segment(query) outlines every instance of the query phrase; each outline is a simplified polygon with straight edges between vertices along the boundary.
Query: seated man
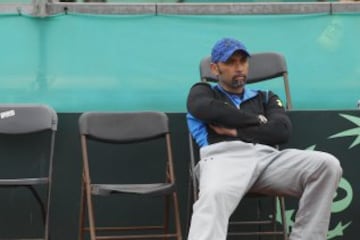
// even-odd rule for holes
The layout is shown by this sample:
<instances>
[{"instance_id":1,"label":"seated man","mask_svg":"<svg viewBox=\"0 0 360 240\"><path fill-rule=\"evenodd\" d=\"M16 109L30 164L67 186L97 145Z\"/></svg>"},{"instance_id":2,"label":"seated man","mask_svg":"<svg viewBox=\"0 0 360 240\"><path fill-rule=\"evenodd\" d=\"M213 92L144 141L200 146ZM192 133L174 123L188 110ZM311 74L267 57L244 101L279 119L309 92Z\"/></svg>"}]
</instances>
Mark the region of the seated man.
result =
<instances>
[{"instance_id":1,"label":"seated man","mask_svg":"<svg viewBox=\"0 0 360 240\"><path fill-rule=\"evenodd\" d=\"M250 54L242 42L234 39L224 38L215 43L211 53L211 71L218 76L218 84L214 86L204 83L196 83L190 90L187 101L188 112L187 117L189 129L200 148L200 160L197 166L199 177L199 199L194 204L188 240L226 240L229 218L246 192L271 193L293 196L300 198L294 226L290 235L290 240L325 240L327 233L330 217L332 200L342 174L342 169L337 159L333 156L324 152L293 149L277 150L274 146L288 141L292 128L291 123L278 96L270 91L251 90L245 85L248 72Z\"/></svg>"}]
</instances>

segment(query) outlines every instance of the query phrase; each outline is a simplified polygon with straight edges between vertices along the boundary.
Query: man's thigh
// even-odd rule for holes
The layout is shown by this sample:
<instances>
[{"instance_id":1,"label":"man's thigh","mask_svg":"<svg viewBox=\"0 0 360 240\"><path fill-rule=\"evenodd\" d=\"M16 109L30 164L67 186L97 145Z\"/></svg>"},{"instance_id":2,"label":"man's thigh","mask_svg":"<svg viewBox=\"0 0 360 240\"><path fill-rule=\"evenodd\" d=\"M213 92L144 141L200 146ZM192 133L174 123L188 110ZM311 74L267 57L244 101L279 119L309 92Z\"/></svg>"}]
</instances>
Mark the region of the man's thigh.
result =
<instances>
[{"instance_id":1,"label":"man's thigh","mask_svg":"<svg viewBox=\"0 0 360 240\"><path fill-rule=\"evenodd\" d=\"M274 193L289 195L299 197L302 193L305 185L309 178L319 167L322 163L328 159L330 155L324 152L316 151L293 149L286 149L272 155L269 159L264 158L266 165L253 186L252 185L251 191L268 193Z\"/></svg>"},{"instance_id":2,"label":"man's thigh","mask_svg":"<svg viewBox=\"0 0 360 240\"><path fill-rule=\"evenodd\" d=\"M250 185L251 187L258 177L259 170L257 168L258 159L254 148L248 144L233 142L229 142L227 143L215 144L207 148L205 153L203 152L201 161L198 163L198 167L200 178L199 185L200 183L200 190L213 189L224 189L224 192L228 190L238 192L241 196L242 192L249 190Z\"/></svg>"}]
</instances>

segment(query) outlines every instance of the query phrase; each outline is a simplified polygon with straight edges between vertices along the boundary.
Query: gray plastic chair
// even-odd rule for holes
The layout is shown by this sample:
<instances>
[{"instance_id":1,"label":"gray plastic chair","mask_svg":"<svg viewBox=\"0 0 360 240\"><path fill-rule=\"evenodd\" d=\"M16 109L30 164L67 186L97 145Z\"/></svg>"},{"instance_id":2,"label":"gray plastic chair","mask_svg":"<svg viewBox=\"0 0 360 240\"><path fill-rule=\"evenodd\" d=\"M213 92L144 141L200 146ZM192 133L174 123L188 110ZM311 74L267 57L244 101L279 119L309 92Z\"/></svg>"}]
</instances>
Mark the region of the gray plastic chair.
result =
<instances>
[{"instance_id":1,"label":"gray plastic chair","mask_svg":"<svg viewBox=\"0 0 360 240\"><path fill-rule=\"evenodd\" d=\"M49 239L49 217L53 161L55 138L55 133L57 129L57 113L50 107L45 105L33 104L0 104L0 146L1 150L0 161L1 166L0 181L0 188L14 188L25 187L30 190L39 205L44 224L44 235L40 239ZM45 187L46 191L45 196L39 193L40 186ZM23 235L16 238L17 239L24 239Z\"/></svg>"},{"instance_id":2,"label":"gray plastic chair","mask_svg":"<svg viewBox=\"0 0 360 240\"><path fill-rule=\"evenodd\" d=\"M289 83L287 66L285 58L282 54L273 52L264 52L260 53L253 53L249 59L249 72L247 80L247 84L258 83L256 82L267 81L275 78L282 77L284 82L284 86L286 98L286 108L290 111L292 108L292 101L290 91ZM200 63L200 73L201 81L208 82L218 82L217 76L212 73L210 67L211 58L209 56L202 59Z\"/></svg>"},{"instance_id":3,"label":"gray plastic chair","mask_svg":"<svg viewBox=\"0 0 360 240\"><path fill-rule=\"evenodd\" d=\"M248 192L245 196L245 198L252 198L257 200L257 206L255 214L255 219L243 221L244 220L231 220L229 223L229 229L228 236L258 236L265 235L282 236L282 239L287 240L287 227L285 211L285 200L284 196L276 195L268 195ZM287 109L291 109L292 107L287 68L286 61L283 55L273 52L253 53L249 60L249 72L247 82L249 84L271 80L278 77L282 77L284 82L284 86L286 97L286 102ZM198 149L192 138L191 134L189 134L190 168L189 196L194 200L191 201L196 201L198 192L197 180L194 174L194 169L198 159ZM200 63L200 77L202 82L218 82L217 76L212 73L210 68L211 58L209 56L202 59ZM261 201L261 199L270 198L272 201L272 210L270 218L263 218L263 211ZM280 214L282 222L282 228L277 231L276 215L277 217L277 202L279 202L280 208ZM257 231L249 230L239 230L237 226L249 226L254 225L258 227ZM264 230L264 226L269 226L272 228Z\"/></svg>"},{"instance_id":4,"label":"gray plastic chair","mask_svg":"<svg viewBox=\"0 0 360 240\"><path fill-rule=\"evenodd\" d=\"M85 231L89 230L91 240L100 239L109 239L109 235L99 235L100 231L104 231L108 230L113 231L110 239L120 239L174 238L178 240L182 239L180 223L178 200L175 183L175 179L168 121L166 113L156 112L88 112L82 114L79 119L79 123L83 163L83 188L82 201L80 213L80 239L83 239ZM164 210L165 214L164 218L163 225L132 226L112 227L98 227L95 222L95 210L93 202L93 196L114 196L112 195L155 196L160 196L165 197ZM121 157L106 159L105 154L100 154L101 157L95 157L95 151L91 152L91 147L90 142L95 142L109 144L114 148L120 148L120 146L126 144L127 149L131 148L131 144L149 142L162 140L160 145L151 145L151 149L160 148L154 156L150 155L146 158L142 157L136 160L138 168L134 169L130 169L128 157L125 153L121 153ZM90 167L96 162L101 162L101 164L125 163L121 166L127 170L127 175L136 177L132 179L125 183L112 179L113 182L109 182L97 177L97 172ZM140 166L142 171L149 172L153 170L141 168L145 162L152 161L156 166L161 158L165 159L164 171L162 171L164 178L156 182L144 182L136 176ZM169 212L172 198L172 203L175 229L173 233L169 233ZM85 227L85 208L87 208L89 227ZM135 145L136 152L143 151L142 145ZM163 150L164 156L156 156L161 154ZM145 220L145 215L140 217ZM126 231L131 229L131 233ZM145 233L143 230L150 231Z\"/></svg>"}]
</instances>

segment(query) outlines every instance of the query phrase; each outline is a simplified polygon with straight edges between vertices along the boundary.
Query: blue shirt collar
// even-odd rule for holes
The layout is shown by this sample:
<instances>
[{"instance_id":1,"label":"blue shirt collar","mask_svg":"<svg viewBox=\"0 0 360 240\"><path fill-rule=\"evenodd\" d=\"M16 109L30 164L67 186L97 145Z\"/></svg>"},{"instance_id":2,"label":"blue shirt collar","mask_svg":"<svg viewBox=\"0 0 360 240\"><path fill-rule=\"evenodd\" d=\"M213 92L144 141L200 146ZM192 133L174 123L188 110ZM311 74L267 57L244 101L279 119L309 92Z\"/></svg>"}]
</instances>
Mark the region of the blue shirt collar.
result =
<instances>
[{"instance_id":1,"label":"blue shirt collar","mask_svg":"<svg viewBox=\"0 0 360 240\"><path fill-rule=\"evenodd\" d=\"M242 96L241 96L238 94L232 94L224 90L222 86L219 84L218 84L213 87L215 88L223 93L233 102L235 106L239 107L239 105L243 102L248 100L258 95L258 91L250 89L249 89L246 87L244 87L244 92Z\"/></svg>"}]
</instances>

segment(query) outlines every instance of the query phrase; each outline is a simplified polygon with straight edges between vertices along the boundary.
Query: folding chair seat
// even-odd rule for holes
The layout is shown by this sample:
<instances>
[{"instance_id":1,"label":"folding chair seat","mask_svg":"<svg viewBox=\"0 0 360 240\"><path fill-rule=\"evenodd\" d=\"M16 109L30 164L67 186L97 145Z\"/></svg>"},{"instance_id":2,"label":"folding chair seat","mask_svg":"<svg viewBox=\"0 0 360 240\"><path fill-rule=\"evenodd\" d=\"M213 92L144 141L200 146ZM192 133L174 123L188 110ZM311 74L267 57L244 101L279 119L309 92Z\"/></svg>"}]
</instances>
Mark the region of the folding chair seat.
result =
<instances>
[{"instance_id":1,"label":"folding chair seat","mask_svg":"<svg viewBox=\"0 0 360 240\"><path fill-rule=\"evenodd\" d=\"M229 229L228 236L267 236L271 235L275 237L280 236L285 240L287 239L287 228L285 212L285 201L284 196L253 193L250 192L245 195L244 199L255 199L256 201L255 219L245 220L233 220L237 217L233 215L229 223ZM291 110L292 106L286 62L284 56L278 53L270 52L252 54L249 60L249 72L247 80L247 84L250 84L282 77L283 79L284 87L286 98L286 108ZM193 202L197 200L198 189L197 184L197 180L194 174L194 170L198 157L198 149L192 138L191 134L189 134L190 162L190 179L189 202ZM212 73L210 67L211 57L209 56L202 59L200 63L200 73L201 81L206 82L218 82L217 76ZM271 214L263 213L262 200L269 199L272 201L272 207ZM279 205L282 228L278 230L277 227L277 205ZM256 226L256 230L251 229L251 226ZM239 226L245 226L244 229L240 229Z\"/></svg>"},{"instance_id":2,"label":"folding chair seat","mask_svg":"<svg viewBox=\"0 0 360 240\"><path fill-rule=\"evenodd\" d=\"M43 233L39 236L35 236L34 232L24 233L23 229L18 229L15 236L7 237L13 239L49 239L49 218L52 171L55 139L55 133L57 129L57 113L50 107L45 105L35 104L0 104L0 189L8 188L4 192L14 197L22 187L30 190L36 202L39 206L41 210L32 209L27 214L35 217L39 216L40 220L44 226ZM15 204L22 203L18 207L19 209L30 202L23 199L14 198L11 204ZM12 214L11 218L15 218L20 220L18 216ZM40 235L37 231L35 235ZM5 239L1 235L0 239ZM2 216L5 215L3 211Z\"/></svg>"},{"instance_id":3,"label":"folding chair seat","mask_svg":"<svg viewBox=\"0 0 360 240\"><path fill-rule=\"evenodd\" d=\"M83 165L82 201L80 213L80 239L84 238L85 232L89 232L91 240L100 239L146 239L150 238L173 239L182 240L180 223L179 210L175 179L168 121L166 113L156 112L86 112L81 115L79 119ZM140 214L135 211L139 206L135 200L126 203L125 208L131 213L124 216L116 215L112 209L122 204L121 199L129 197L154 204L155 210L159 200L161 202L157 215L162 212L161 225L146 213L154 208L149 205L148 209ZM110 207L112 214L123 220L121 226L110 221L112 225L104 223L104 215L97 214L100 207L109 196L116 200ZM140 221L131 224L130 217ZM173 216L173 221L170 221L170 216ZM88 224L84 223L87 218ZM108 164L109 168L103 166Z\"/></svg>"}]
</instances>

